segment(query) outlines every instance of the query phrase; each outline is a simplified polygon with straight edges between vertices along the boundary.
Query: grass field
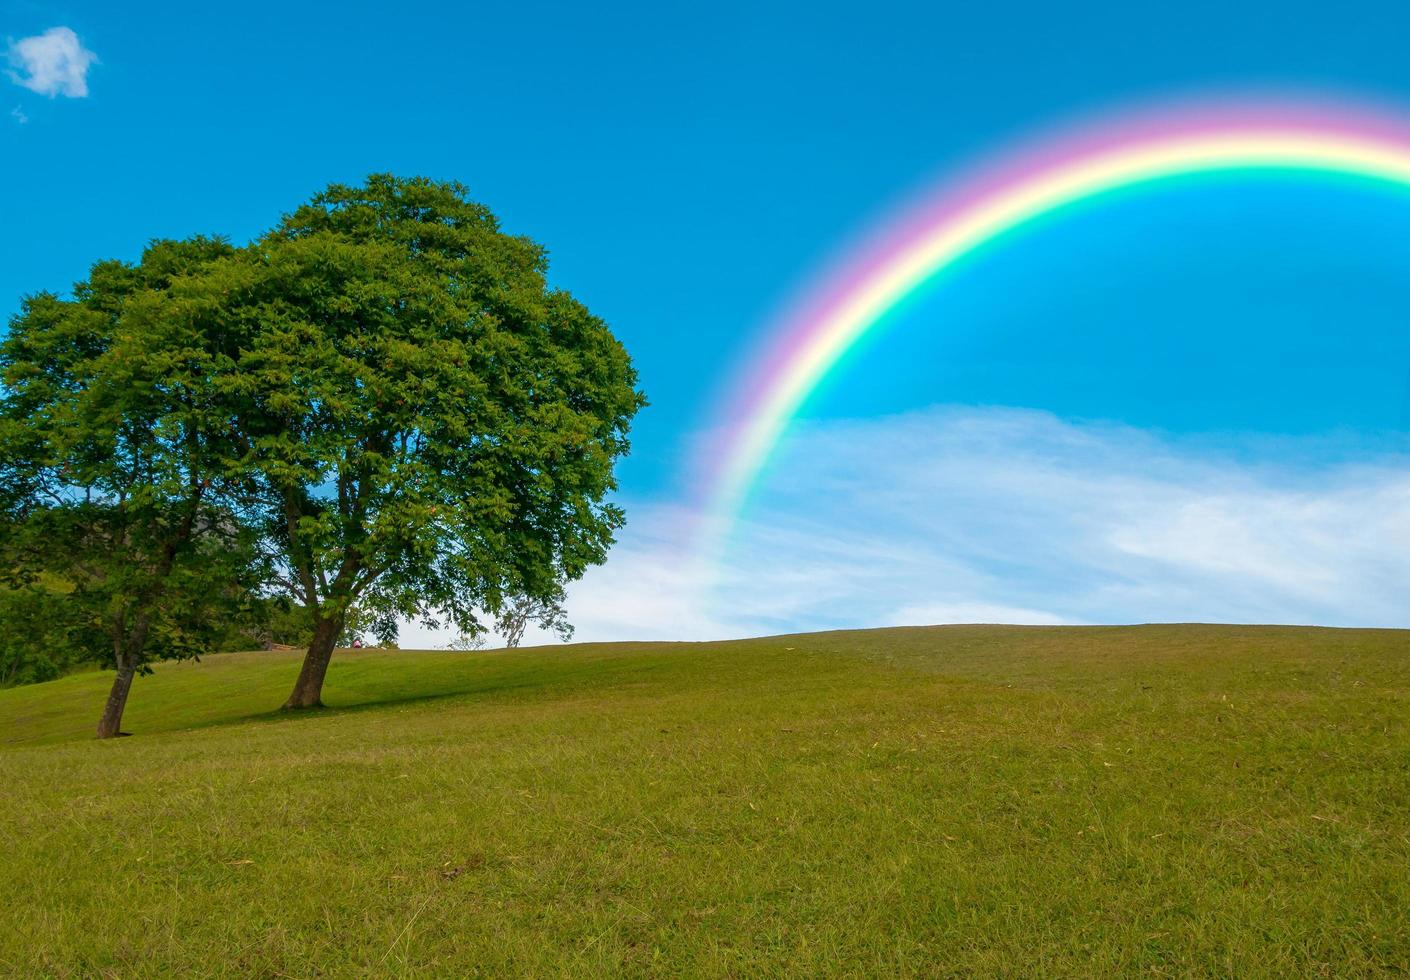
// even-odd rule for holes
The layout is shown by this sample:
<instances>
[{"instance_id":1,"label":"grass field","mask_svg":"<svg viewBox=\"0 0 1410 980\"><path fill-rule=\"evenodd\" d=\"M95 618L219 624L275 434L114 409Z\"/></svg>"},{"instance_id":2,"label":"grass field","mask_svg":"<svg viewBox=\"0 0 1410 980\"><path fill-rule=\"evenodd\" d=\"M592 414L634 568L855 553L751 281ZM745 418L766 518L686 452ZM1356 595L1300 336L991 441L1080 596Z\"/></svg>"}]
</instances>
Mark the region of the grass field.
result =
<instances>
[{"instance_id":1,"label":"grass field","mask_svg":"<svg viewBox=\"0 0 1410 980\"><path fill-rule=\"evenodd\" d=\"M165 667L136 683L124 728L137 737L100 743L89 738L111 675L87 674L0 693L1 970L14 975L674 974L693 975L1368 975L1410 971L1410 632L1156 625L1130 628L951 627L820 634L714 644L579 645L504 653L351 652L335 659L321 712L291 717L272 712L294 680L296 654L236 654Z\"/></svg>"}]
</instances>

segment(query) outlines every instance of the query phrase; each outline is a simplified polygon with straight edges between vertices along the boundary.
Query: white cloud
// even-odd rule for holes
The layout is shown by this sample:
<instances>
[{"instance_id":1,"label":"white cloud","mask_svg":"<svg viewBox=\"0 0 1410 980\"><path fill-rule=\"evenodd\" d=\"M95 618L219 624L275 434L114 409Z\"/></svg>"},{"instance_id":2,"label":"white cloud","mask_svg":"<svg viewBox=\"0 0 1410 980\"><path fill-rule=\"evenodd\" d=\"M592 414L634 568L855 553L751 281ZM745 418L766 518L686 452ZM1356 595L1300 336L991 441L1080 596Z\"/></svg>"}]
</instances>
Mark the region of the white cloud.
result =
<instances>
[{"instance_id":1,"label":"white cloud","mask_svg":"<svg viewBox=\"0 0 1410 980\"><path fill-rule=\"evenodd\" d=\"M720 638L817 629L954 622L1091 623L1202 621L1410 626L1410 457L1393 445L1333 439L1204 442L1171 439L1116 425L1070 423L1038 411L936 409L902 416L804 426L779 453L760 496L718 560L701 559L694 515L676 506L628 504L629 525L605 566L594 570L570 592L569 611L582 640Z\"/></svg>"},{"instance_id":2,"label":"white cloud","mask_svg":"<svg viewBox=\"0 0 1410 980\"><path fill-rule=\"evenodd\" d=\"M8 57L14 69L8 73L14 82L34 92L52 97L62 95L73 98L82 98L88 95L87 76L88 68L98 60L95 54L83 46L75 32L67 27L53 27L38 35L10 42Z\"/></svg>"},{"instance_id":3,"label":"white cloud","mask_svg":"<svg viewBox=\"0 0 1410 980\"><path fill-rule=\"evenodd\" d=\"M1410 626L1410 458L1390 446L1322 440L1206 443L1166 439L1124 426L1068 423L1039 411L936 409L904 416L809 426L779 454L764 492L719 562L695 567L685 546L657 529L689 525L679 514L637 507L621 548L571 596L583 638L732 636L789 630L945 622L1072 622L1217 621Z\"/></svg>"},{"instance_id":4,"label":"white cloud","mask_svg":"<svg viewBox=\"0 0 1410 980\"><path fill-rule=\"evenodd\" d=\"M29 121L28 116L23 112L21 107L17 106L10 111L11 117L15 119L17 123L22 125L25 124Z\"/></svg>"}]
</instances>

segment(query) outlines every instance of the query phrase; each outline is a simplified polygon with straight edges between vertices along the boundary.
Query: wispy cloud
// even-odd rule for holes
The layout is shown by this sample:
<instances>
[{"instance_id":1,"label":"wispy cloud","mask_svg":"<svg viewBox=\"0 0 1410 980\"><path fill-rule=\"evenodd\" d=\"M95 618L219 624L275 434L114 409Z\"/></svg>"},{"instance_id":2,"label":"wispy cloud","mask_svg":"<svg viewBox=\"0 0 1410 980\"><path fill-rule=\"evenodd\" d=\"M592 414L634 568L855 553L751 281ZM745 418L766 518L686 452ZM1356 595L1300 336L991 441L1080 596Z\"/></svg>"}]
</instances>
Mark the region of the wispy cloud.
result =
<instances>
[{"instance_id":1,"label":"wispy cloud","mask_svg":"<svg viewBox=\"0 0 1410 980\"><path fill-rule=\"evenodd\" d=\"M708 565L693 563L687 516L672 508L640 507L608 565L595 571L572 593L571 608L582 639L723 637L789 630L947 622L1071 622L1214 621L1410 626L1410 458L1392 444L1338 440L1193 442L1113 425L1069 423L1038 411L937 409L899 417L813 426L796 435L776 462L769 489L738 528L724 558Z\"/></svg>"},{"instance_id":2,"label":"wispy cloud","mask_svg":"<svg viewBox=\"0 0 1410 980\"><path fill-rule=\"evenodd\" d=\"M675 506L629 505L630 523L610 559L571 591L569 609L580 639L708 639L816 629L953 622L1088 623L1203 621L1410 626L1410 457L1394 444L1335 439L1181 441L1115 425L1074 423L1031 411L935 409L897 417L815 425L797 433L778 457L766 487L719 560L700 561L693 515Z\"/></svg>"},{"instance_id":3,"label":"wispy cloud","mask_svg":"<svg viewBox=\"0 0 1410 980\"><path fill-rule=\"evenodd\" d=\"M41 34L9 42L8 58L13 69L8 74L15 83L34 92L51 97L62 95L73 98L82 98L88 95L87 72L98 59L93 52L85 48L73 30L62 26L48 29Z\"/></svg>"},{"instance_id":4,"label":"wispy cloud","mask_svg":"<svg viewBox=\"0 0 1410 980\"><path fill-rule=\"evenodd\" d=\"M11 117L16 120L16 122L22 125L29 121L28 117L19 106L14 106L10 112Z\"/></svg>"}]
</instances>

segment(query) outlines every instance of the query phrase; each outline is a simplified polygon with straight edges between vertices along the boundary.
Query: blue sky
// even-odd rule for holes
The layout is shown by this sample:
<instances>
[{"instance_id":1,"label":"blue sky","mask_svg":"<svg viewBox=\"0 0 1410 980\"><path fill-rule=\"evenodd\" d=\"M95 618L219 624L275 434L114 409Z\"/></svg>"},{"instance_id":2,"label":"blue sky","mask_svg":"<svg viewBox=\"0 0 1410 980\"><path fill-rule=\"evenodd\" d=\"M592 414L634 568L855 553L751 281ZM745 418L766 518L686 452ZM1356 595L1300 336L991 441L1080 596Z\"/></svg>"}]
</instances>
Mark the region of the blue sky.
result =
<instances>
[{"instance_id":1,"label":"blue sky","mask_svg":"<svg viewBox=\"0 0 1410 980\"><path fill-rule=\"evenodd\" d=\"M814 267L880 213L938 176L1039 126L1151 97L1247 89L1355 92L1410 105L1404 46L1410 11L1396 3L550 5L546 4L80 4L0 1L0 30L11 43L63 25L95 56L83 93L50 95L4 80L1 308L11 314L23 292L64 288L99 257L134 257L148 238L217 231L243 241L326 183L384 170L462 180L514 230L549 246L553 277L608 320L633 353L651 400L620 476L633 524L610 564L576 594L582 636L700 635L971 616L1056 621L1205 618L1410 624L1372 584L1405 572L1400 525L1358 510L1368 499L1396 512L1410 402L1410 200L1362 188L1273 180L1200 183L1110 201L1024 234L970 263L899 314L818 394L735 535L724 567L695 572L678 536L687 460L727 379L756 342L769 314ZM1211 554L1189 555L1190 521L1209 532ZM889 445L910 462L899 470L865 451ZM1218 551L1237 539L1239 555L1271 556L1251 569ZM1135 499L1166 524L1131 523ZM1295 589L1277 570L1306 565ZM936 474L966 472L968 492ZM937 528L963 523L962 540ZM1112 485L1136 497L1107 500Z\"/></svg>"}]
</instances>

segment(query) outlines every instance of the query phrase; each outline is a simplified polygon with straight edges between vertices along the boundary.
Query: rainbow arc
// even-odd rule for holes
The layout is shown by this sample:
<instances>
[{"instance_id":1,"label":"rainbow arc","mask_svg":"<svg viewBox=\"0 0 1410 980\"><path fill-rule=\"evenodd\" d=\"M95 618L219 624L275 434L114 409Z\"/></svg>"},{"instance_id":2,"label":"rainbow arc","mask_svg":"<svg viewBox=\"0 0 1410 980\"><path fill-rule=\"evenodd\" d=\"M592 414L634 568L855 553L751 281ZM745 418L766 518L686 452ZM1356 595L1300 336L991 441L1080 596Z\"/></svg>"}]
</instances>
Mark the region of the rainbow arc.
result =
<instances>
[{"instance_id":1,"label":"rainbow arc","mask_svg":"<svg viewBox=\"0 0 1410 980\"><path fill-rule=\"evenodd\" d=\"M731 395L725 438L710 460L708 514L716 533L733 522L772 452L810 395L862 337L927 282L988 243L1041 218L1112 193L1194 175L1268 173L1352 177L1410 188L1410 119L1366 106L1315 100L1252 102L1221 101L1157 108L1073 129L992 161L968 178L944 181L819 274L794 305L767 330L763 345Z\"/></svg>"}]
</instances>

